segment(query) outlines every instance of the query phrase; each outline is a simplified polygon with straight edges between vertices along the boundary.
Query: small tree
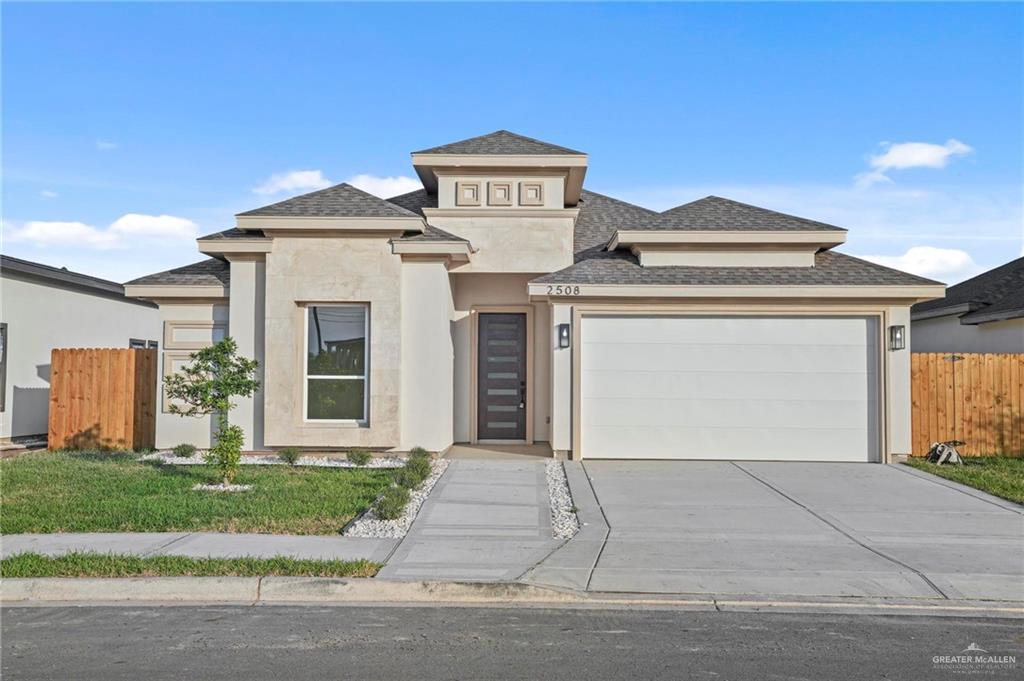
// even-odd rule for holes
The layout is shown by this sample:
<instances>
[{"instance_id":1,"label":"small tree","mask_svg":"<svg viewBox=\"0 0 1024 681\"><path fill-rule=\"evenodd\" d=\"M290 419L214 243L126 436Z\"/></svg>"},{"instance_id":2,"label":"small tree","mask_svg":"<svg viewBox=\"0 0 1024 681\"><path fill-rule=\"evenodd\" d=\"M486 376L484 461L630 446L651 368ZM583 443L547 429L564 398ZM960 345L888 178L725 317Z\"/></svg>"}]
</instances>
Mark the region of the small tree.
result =
<instances>
[{"instance_id":1,"label":"small tree","mask_svg":"<svg viewBox=\"0 0 1024 681\"><path fill-rule=\"evenodd\" d=\"M241 427L229 424L228 414L235 405L230 400L234 397L250 397L261 385L254 377L259 362L238 356L236 343L232 338L226 337L219 342L190 355L191 362L179 372L165 377L164 381L167 397L185 404L171 404L169 411L183 417L215 414L217 421L215 443L207 455L207 460L217 467L225 484L230 484L237 472L244 440L244 432Z\"/></svg>"}]
</instances>

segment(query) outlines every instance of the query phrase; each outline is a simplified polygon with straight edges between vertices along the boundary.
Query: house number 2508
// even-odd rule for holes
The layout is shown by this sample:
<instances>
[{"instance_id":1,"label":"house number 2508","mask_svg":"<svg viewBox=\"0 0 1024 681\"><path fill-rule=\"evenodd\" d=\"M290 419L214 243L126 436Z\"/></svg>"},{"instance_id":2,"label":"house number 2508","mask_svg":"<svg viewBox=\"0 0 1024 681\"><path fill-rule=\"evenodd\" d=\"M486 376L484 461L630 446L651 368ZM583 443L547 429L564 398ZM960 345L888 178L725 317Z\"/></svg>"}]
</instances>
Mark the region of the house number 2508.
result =
<instances>
[{"instance_id":1,"label":"house number 2508","mask_svg":"<svg viewBox=\"0 0 1024 681\"><path fill-rule=\"evenodd\" d=\"M580 295L580 286L563 286L559 285L555 286L549 285L547 288L547 295Z\"/></svg>"}]
</instances>

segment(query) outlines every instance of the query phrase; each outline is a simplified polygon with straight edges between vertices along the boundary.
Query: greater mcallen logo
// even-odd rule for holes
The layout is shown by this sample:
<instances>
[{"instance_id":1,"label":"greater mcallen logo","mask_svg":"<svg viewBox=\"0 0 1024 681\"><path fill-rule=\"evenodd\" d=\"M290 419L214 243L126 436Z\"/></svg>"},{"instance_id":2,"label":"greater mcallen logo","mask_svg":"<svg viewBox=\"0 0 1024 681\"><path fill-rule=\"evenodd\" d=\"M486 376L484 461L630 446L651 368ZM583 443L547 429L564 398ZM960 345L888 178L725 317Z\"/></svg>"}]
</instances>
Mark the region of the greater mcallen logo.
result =
<instances>
[{"instance_id":1,"label":"greater mcallen logo","mask_svg":"<svg viewBox=\"0 0 1024 681\"><path fill-rule=\"evenodd\" d=\"M978 674L992 673L1016 668L1016 656L993 654L973 642L957 655L941 655L933 656L932 661L936 668L949 671Z\"/></svg>"}]
</instances>

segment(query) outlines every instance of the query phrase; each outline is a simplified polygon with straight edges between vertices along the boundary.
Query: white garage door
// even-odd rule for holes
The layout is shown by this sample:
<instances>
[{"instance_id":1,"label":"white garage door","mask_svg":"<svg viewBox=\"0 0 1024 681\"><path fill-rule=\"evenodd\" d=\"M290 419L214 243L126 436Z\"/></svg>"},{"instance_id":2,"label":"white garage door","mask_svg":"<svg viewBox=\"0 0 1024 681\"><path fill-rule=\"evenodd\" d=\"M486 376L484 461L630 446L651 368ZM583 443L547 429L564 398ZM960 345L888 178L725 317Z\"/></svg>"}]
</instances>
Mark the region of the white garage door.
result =
<instances>
[{"instance_id":1,"label":"white garage door","mask_svg":"<svg viewBox=\"0 0 1024 681\"><path fill-rule=\"evenodd\" d=\"M583 318L581 333L581 450L584 458L851 461L878 461L878 334L876 318L844 317L742 317L596 316Z\"/></svg>"}]
</instances>

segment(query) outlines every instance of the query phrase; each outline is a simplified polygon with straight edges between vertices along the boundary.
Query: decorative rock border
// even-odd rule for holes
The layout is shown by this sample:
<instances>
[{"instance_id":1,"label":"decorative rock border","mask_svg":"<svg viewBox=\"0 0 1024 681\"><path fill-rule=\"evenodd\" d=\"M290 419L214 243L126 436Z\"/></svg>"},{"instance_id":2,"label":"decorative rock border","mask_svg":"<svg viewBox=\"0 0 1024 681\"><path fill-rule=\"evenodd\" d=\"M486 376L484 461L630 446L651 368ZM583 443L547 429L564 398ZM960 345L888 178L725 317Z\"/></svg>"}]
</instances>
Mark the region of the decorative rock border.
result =
<instances>
[{"instance_id":1,"label":"decorative rock border","mask_svg":"<svg viewBox=\"0 0 1024 681\"><path fill-rule=\"evenodd\" d=\"M570 539L579 531L580 527L579 521L575 512L571 493L569 489L563 464L559 461L547 461L546 466L546 478L550 501L550 508L553 537L560 539Z\"/></svg>"},{"instance_id":2,"label":"decorative rock border","mask_svg":"<svg viewBox=\"0 0 1024 681\"><path fill-rule=\"evenodd\" d=\"M433 459L431 463L431 473L418 489L410 490L410 498L401 517L393 520L385 520L377 517L372 506L362 515L357 518L346 527L342 534L349 537L386 538L401 538L406 535L417 515L420 508L437 482L449 465L449 461L444 459Z\"/></svg>"},{"instance_id":3,"label":"decorative rock border","mask_svg":"<svg viewBox=\"0 0 1024 681\"><path fill-rule=\"evenodd\" d=\"M405 461L397 457L374 457L366 466L359 466L345 459L324 457L301 456L295 465L300 466L348 468L400 468L405 465ZM157 461L164 464L181 465L206 465L204 455L198 451L193 457L180 457L174 456L171 450L163 450L140 456L138 461ZM290 465L275 455L243 455L240 460L240 465Z\"/></svg>"}]
</instances>

